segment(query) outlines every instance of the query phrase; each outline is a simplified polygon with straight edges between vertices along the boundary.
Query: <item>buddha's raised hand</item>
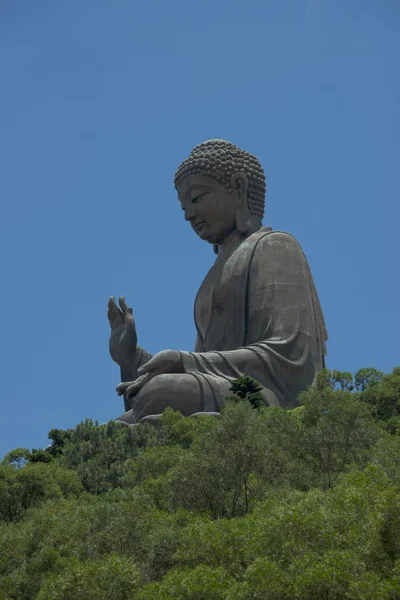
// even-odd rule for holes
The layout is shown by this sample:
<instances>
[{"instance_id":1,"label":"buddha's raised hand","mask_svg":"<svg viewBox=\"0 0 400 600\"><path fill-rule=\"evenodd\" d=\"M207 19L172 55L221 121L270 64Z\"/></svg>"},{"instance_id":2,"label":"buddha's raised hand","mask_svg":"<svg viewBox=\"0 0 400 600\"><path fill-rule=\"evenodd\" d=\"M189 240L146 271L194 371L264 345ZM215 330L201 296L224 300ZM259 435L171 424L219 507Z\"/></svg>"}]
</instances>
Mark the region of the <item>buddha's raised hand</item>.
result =
<instances>
[{"instance_id":1,"label":"buddha's raised hand","mask_svg":"<svg viewBox=\"0 0 400 600\"><path fill-rule=\"evenodd\" d=\"M111 329L109 344L109 349L112 359L122 368L131 369L135 356L137 344L137 337L135 323L132 313L132 308L128 307L123 296L119 296L119 307L117 304L114 297L110 297L108 304L108 311L107 313Z\"/></svg>"}]
</instances>

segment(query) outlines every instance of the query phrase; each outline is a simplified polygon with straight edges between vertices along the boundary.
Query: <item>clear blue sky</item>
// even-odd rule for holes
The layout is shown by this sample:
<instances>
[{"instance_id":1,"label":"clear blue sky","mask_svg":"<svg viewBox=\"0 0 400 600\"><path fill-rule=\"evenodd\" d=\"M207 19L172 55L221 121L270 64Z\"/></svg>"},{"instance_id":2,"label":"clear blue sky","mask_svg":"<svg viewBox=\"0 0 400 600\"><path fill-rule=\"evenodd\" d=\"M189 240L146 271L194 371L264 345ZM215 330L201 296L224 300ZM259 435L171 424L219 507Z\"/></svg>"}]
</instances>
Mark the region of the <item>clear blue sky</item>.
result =
<instances>
[{"instance_id":1,"label":"clear blue sky","mask_svg":"<svg viewBox=\"0 0 400 600\"><path fill-rule=\"evenodd\" d=\"M50 428L68 428L89 416L102 422L121 414L123 401L114 394L120 371L108 356L107 296L124 294L135 310L140 344L153 353L166 348L194 349L193 299L214 257L211 247L197 238L183 218L173 185L174 171L193 146L209 138L225 138L256 154L264 165L268 182L265 224L295 234L308 256L329 328L328 367L353 371L368 365L387 371L400 364L400 270L399 265L400 5L398 0L222 0L147 0L71 0L62 3L51 0L2 0L0 4L0 103L1 285L1 390L0 455L16 446L43 447Z\"/></svg>"}]
</instances>

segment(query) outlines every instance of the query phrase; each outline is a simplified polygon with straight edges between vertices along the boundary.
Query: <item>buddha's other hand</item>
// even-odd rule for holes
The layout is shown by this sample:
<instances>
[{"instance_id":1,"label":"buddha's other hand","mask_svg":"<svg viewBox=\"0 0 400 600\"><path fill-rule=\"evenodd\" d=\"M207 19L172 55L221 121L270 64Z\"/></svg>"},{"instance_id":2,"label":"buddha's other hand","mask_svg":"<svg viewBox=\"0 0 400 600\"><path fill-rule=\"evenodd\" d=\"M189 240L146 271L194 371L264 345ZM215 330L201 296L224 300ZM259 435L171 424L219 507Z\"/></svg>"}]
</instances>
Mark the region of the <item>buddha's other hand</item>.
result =
<instances>
[{"instance_id":1,"label":"buddha's other hand","mask_svg":"<svg viewBox=\"0 0 400 600\"><path fill-rule=\"evenodd\" d=\"M137 344L137 337L135 323L132 313L132 308L128 307L123 296L119 296L119 308L113 296L109 298L107 313L111 329L109 344L109 349L112 359L122 368L131 369L134 361Z\"/></svg>"},{"instance_id":2,"label":"buddha's other hand","mask_svg":"<svg viewBox=\"0 0 400 600\"><path fill-rule=\"evenodd\" d=\"M182 358L180 352L175 350L165 350L158 353L154 356L146 363L139 368L137 372L139 376L135 381L120 383L116 388L118 395L125 395L129 398L135 395L143 385L158 375L174 373L182 373L183 369Z\"/></svg>"}]
</instances>

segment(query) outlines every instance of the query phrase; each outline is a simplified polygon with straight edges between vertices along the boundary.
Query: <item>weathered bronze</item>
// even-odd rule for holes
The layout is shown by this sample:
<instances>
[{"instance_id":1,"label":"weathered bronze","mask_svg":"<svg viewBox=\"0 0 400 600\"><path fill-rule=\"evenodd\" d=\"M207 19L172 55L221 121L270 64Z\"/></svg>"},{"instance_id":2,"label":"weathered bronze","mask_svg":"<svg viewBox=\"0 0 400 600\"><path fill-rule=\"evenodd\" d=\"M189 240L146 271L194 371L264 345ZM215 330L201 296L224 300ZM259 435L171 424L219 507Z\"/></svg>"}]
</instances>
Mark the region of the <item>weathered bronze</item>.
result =
<instances>
[{"instance_id":1,"label":"weathered bronze","mask_svg":"<svg viewBox=\"0 0 400 600\"><path fill-rule=\"evenodd\" d=\"M138 346L132 311L121 296L118 305L113 297L109 299L108 314L111 327L110 354L121 369L121 382L116 391L125 398L125 412L117 421L127 425L145 421L153 422L169 406L187 415L205 412L219 412L229 392L231 381L244 374L248 374L262 384L266 404L290 408L298 405L297 394L312 384L316 374L324 365L327 335L321 307L307 260L298 242L290 234L262 226L265 202L265 175L257 158L227 141L210 140L195 147L188 158L179 167L175 177L175 185L185 218L200 238L212 244L217 255L215 263L206 276L198 292L195 302L196 347L194 352L166 350L153 356Z\"/></svg>"}]
</instances>

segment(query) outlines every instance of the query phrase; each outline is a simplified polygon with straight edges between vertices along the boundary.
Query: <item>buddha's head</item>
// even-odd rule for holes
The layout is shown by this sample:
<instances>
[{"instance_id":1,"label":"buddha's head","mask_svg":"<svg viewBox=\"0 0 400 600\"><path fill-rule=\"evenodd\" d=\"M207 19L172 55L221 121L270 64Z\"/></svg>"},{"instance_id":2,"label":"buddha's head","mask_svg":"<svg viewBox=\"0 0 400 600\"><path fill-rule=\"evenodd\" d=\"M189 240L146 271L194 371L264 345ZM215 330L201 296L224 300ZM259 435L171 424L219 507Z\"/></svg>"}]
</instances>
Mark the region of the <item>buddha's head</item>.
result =
<instances>
[{"instance_id":1,"label":"buddha's head","mask_svg":"<svg viewBox=\"0 0 400 600\"><path fill-rule=\"evenodd\" d=\"M202 143L194 148L187 159L182 162L175 175L175 184L185 217L199 236L216 247L221 245L234 230L245 236L258 229L264 216L266 184L263 168L256 157L227 141L219 140L211 140Z\"/></svg>"}]
</instances>

